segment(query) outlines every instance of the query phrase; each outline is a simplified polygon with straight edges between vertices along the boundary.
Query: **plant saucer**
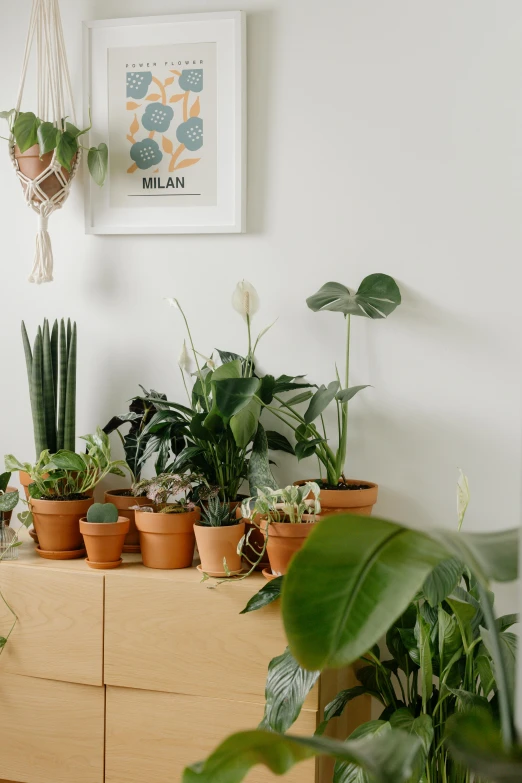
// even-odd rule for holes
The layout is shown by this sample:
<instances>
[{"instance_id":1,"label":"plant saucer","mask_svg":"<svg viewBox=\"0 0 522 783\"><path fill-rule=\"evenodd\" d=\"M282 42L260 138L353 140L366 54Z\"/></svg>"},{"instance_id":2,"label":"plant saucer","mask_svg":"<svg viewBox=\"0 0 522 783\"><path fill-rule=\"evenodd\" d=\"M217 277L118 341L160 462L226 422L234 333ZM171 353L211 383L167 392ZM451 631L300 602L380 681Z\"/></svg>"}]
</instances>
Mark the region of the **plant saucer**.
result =
<instances>
[{"instance_id":1,"label":"plant saucer","mask_svg":"<svg viewBox=\"0 0 522 783\"><path fill-rule=\"evenodd\" d=\"M229 571L228 574L224 572L205 571L199 563L196 567L199 572L203 574L205 573L211 577L222 578L238 576L246 572L245 568L235 571Z\"/></svg>"},{"instance_id":2,"label":"plant saucer","mask_svg":"<svg viewBox=\"0 0 522 783\"><path fill-rule=\"evenodd\" d=\"M122 563L122 558L116 561L106 562L107 563L101 562L96 562L90 561L87 557L85 561L90 568L104 570L109 569L113 569L119 567Z\"/></svg>"},{"instance_id":3,"label":"plant saucer","mask_svg":"<svg viewBox=\"0 0 522 783\"><path fill-rule=\"evenodd\" d=\"M86 555L85 547L77 550L55 551L49 551L41 549L39 546L36 546L36 551L41 558L53 560L67 560L80 558Z\"/></svg>"},{"instance_id":4,"label":"plant saucer","mask_svg":"<svg viewBox=\"0 0 522 783\"><path fill-rule=\"evenodd\" d=\"M278 578L277 575L273 574L270 568L263 568L262 573L265 579L268 581Z\"/></svg>"}]
</instances>

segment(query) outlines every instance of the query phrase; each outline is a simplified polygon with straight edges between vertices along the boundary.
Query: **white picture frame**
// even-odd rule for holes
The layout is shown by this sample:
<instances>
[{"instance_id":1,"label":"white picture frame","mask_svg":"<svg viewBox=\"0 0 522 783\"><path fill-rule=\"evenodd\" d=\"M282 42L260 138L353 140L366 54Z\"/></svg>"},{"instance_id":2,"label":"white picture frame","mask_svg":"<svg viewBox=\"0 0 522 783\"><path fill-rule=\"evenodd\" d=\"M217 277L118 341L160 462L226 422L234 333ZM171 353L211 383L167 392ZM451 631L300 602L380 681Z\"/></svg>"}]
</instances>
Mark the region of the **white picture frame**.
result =
<instances>
[{"instance_id":1,"label":"white picture frame","mask_svg":"<svg viewBox=\"0 0 522 783\"><path fill-rule=\"evenodd\" d=\"M243 11L232 11L90 21L84 23L84 127L92 126L89 135L89 147L105 141L109 147L109 168L105 184L100 189L85 170L85 225L87 234L143 234L240 233L246 230L246 18ZM139 126L139 133L126 132L127 151L123 139L123 122L132 117L131 104L137 106L129 128ZM170 121L170 126L164 135L152 129L148 135L144 121L150 127L163 127ZM144 82L149 82L151 93L143 96ZM174 75L174 84L165 86L171 77L163 78L165 73ZM201 148L196 157L190 157L191 152L200 143ZM181 146L181 156L172 162Z\"/></svg>"}]
</instances>

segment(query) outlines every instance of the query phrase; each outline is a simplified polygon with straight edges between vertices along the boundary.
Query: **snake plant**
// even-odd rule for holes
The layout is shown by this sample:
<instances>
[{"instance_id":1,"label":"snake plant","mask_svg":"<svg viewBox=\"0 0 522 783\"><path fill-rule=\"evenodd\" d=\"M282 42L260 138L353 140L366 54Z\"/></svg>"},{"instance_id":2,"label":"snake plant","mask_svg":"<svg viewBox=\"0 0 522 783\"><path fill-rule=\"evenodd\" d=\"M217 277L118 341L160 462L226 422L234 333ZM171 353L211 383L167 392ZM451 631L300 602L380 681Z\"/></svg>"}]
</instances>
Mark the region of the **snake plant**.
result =
<instances>
[{"instance_id":1,"label":"snake plant","mask_svg":"<svg viewBox=\"0 0 522 783\"><path fill-rule=\"evenodd\" d=\"M75 451L76 395L77 333L76 323L55 320L51 330L48 319L44 319L43 327L39 325L32 350L25 323L22 321L22 333L27 369L35 442L36 458L45 450L54 453L62 449Z\"/></svg>"}]
</instances>

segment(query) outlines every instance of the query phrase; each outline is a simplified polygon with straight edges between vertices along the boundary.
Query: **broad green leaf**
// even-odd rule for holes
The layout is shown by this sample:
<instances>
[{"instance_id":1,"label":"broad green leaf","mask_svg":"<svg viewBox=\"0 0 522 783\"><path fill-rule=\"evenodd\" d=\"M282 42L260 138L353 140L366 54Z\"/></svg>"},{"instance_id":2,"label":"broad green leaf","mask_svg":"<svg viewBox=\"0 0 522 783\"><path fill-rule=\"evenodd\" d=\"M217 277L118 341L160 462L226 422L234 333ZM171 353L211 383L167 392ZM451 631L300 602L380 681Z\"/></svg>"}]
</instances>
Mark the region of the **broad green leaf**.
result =
<instances>
[{"instance_id":1,"label":"broad green leaf","mask_svg":"<svg viewBox=\"0 0 522 783\"><path fill-rule=\"evenodd\" d=\"M476 609L470 604L466 602L460 601L453 597L448 597L447 602L453 611L458 623L464 648L466 651L472 643L474 638L472 623L476 613Z\"/></svg>"},{"instance_id":2,"label":"broad green leaf","mask_svg":"<svg viewBox=\"0 0 522 783\"><path fill-rule=\"evenodd\" d=\"M500 652L508 696L512 711L513 713L516 688L516 672L517 638L515 634L509 632L499 633ZM493 673L496 679L499 680L497 666L497 662L495 659L493 642L491 632L485 628L481 628L481 634L483 642L487 650L493 661Z\"/></svg>"},{"instance_id":3,"label":"broad green leaf","mask_svg":"<svg viewBox=\"0 0 522 783\"><path fill-rule=\"evenodd\" d=\"M432 655L430 635L430 629L428 624L420 614L418 618L419 632L419 638L418 642L420 661L420 681L422 702L424 711L426 712L428 703L431 698L433 691L433 674Z\"/></svg>"},{"instance_id":4,"label":"broad green leaf","mask_svg":"<svg viewBox=\"0 0 522 783\"><path fill-rule=\"evenodd\" d=\"M435 608L440 603L449 595L460 582L464 568L463 564L454 558L450 558L439 563L427 577L423 586L423 592L430 605Z\"/></svg>"},{"instance_id":5,"label":"broad green leaf","mask_svg":"<svg viewBox=\"0 0 522 783\"><path fill-rule=\"evenodd\" d=\"M258 400L253 398L249 403L230 419L230 426L236 445L241 449L246 448L254 437L257 431L261 409L261 405Z\"/></svg>"},{"instance_id":6,"label":"broad green leaf","mask_svg":"<svg viewBox=\"0 0 522 783\"><path fill-rule=\"evenodd\" d=\"M236 360L240 360L240 366L245 361L245 357L243 357L235 353L224 351L217 349L218 354L222 363L225 364Z\"/></svg>"},{"instance_id":7,"label":"broad green leaf","mask_svg":"<svg viewBox=\"0 0 522 783\"><path fill-rule=\"evenodd\" d=\"M345 403L352 399L358 392L366 388L369 388L370 384L366 384L352 387L338 391L336 395L336 399L341 403Z\"/></svg>"},{"instance_id":8,"label":"broad green leaf","mask_svg":"<svg viewBox=\"0 0 522 783\"><path fill-rule=\"evenodd\" d=\"M496 689L496 684L493 673L491 658L484 645L480 645L479 652L475 660L475 668L479 675L482 690L484 697L488 698L492 691Z\"/></svg>"},{"instance_id":9,"label":"broad green leaf","mask_svg":"<svg viewBox=\"0 0 522 783\"><path fill-rule=\"evenodd\" d=\"M292 559L284 584L282 604L284 623L291 651L301 664L310 669L345 666L356 660L375 644L406 610L432 568L447 556L443 548L421 533L381 519L348 515L341 515L324 518L308 538L304 546Z\"/></svg>"},{"instance_id":10,"label":"broad green leaf","mask_svg":"<svg viewBox=\"0 0 522 783\"><path fill-rule=\"evenodd\" d=\"M389 720L392 728L406 731L420 739L422 744L422 749L419 753L415 770L411 780L415 783L421 780L427 758L434 739L434 731L433 722L431 716L423 714L416 718L412 714L408 708L403 708L396 711L391 715Z\"/></svg>"},{"instance_id":11,"label":"broad green leaf","mask_svg":"<svg viewBox=\"0 0 522 783\"><path fill-rule=\"evenodd\" d=\"M108 165L108 149L106 143L102 143L97 147L93 147L89 149L87 160L88 168L91 175L96 184L100 186L103 186L107 173ZM73 135L71 138L75 138Z\"/></svg>"},{"instance_id":12,"label":"broad green leaf","mask_svg":"<svg viewBox=\"0 0 522 783\"><path fill-rule=\"evenodd\" d=\"M372 783L371 779L366 771L358 765L348 762L340 762L338 761L335 766L334 771L333 783ZM362 740L365 738L371 738L391 732L391 726L389 722L381 720L372 720L360 726L351 733L350 738Z\"/></svg>"},{"instance_id":13,"label":"broad green leaf","mask_svg":"<svg viewBox=\"0 0 522 783\"><path fill-rule=\"evenodd\" d=\"M72 167L72 161L78 150L78 145L76 139L66 132L61 134L56 146L56 158L61 165L68 171L70 171Z\"/></svg>"},{"instance_id":14,"label":"broad green leaf","mask_svg":"<svg viewBox=\"0 0 522 783\"><path fill-rule=\"evenodd\" d=\"M271 470L269 461L267 437L263 427L259 424L254 440L250 457L248 464L248 476L250 495L256 498L258 488L269 487L276 490L277 484Z\"/></svg>"},{"instance_id":15,"label":"broad green leaf","mask_svg":"<svg viewBox=\"0 0 522 783\"><path fill-rule=\"evenodd\" d=\"M52 464L54 468L67 471L76 471L80 472L85 470L85 463L81 456L71 451L62 450L52 456Z\"/></svg>"},{"instance_id":16,"label":"broad green leaf","mask_svg":"<svg viewBox=\"0 0 522 783\"><path fill-rule=\"evenodd\" d=\"M251 400L258 390L260 382L258 378L231 378L211 382L215 393L215 403L220 415L225 419L229 419L245 407Z\"/></svg>"},{"instance_id":17,"label":"broad green leaf","mask_svg":"<svg viewBox=\"0 0 522 783\"><path fill-rule=\"evenodd\" d=\"M430 529L430 536L446 548L449 553L466 564L474 575L485 585L490 580L501 582L514 581L518 575L518 553L519 531L518 528L494 533L481 534L477 533L456 533L446 530Z\"/></svg>"},{"instance_id":18,"label":"broad green leaf","mask_svg":"<svg viewBox=\"0 0 522 783\"><path fill-rule=\"evenodd\" d=\"M303 404L301 403L308 401L313 395L315 393L308 389L308 391L302 392L294 396L286 401L286 405L292 407L296 405ZM280 407L284 407L282 404Z\"/></svg>"},{"instance_id":19,"label":"broad green leaf","mask_svg":"<svg viewBox=\"0 0 522 783\"><path fill-rule=\"evenodd\" d=\"M497 629L499 632L503 632L507 630L512 626L519 622L519 615L515 613L501 616L502 617L497 618L496 623Z\"/></svg>"},{"instance_id":20,"label":"broad green leaf","mask_svg":"<svg viewBox=\"0 0 522 783\"><path fill-rule=\"evenodd\" d=\"M311 399L308 407L304 414L304 419L307 424L311 423L319 416L323 413L323 412L334 399L339 388L339 381L333 381L326 387L323 385L318 389Z\"/></svg>"},{"instance_id":21,"label":"broad green leaf","mask_svg":"<svg viewBox=\"0 0 522 783\"><path fill-rule=\"evenodd\" d=\"M263 764L275 774L283 775L297 763L316 756L325 755L357 764L373 776L376 783L405 783L411 775L420 745L420 740L413 741L410 735L399 730L371 738L356 739L343 742L324 737L299 737L258 730L237 733L228 738L205 760L185 769L182 783L240 783L254 765Z\"/></svg>"},{"instance_id":22,"label":"broad green leaf","mask_svg":"<svg viewBox=\"0 0 522 783\"><path fill-rule=\"evenodd\" d=\"M18 490L8 493L0 494L0 512L8 512L14 510L19 501L19 495Z\"/></svg>"},{"instance_id":23,"label":"broad green leaf","mask_svg":"<svg viewBox=\"0 0 522 783\"><path fill-rule=\"evenodd\" d=\"M13 132L17 145L22 153L28 150L29 148L38 143L37 133L40 121L33 112L20 112L15 121L13 128Z\"/></svg>"},{"instance_id":24,"label":"broad green leaf","mask_svg":"<svg viewBox=\"0 0 522 783\"><path fill-rule=\"evenodd\" d=\"M37 137L41 155L50 152L56 148L60 135L60 131L50 122L43 122L38 128L37 133Z\"/></svg>"},{"instance_id":25,"label":"broad green leaf","mask_svg":"<svg viewBox=\"0 0 522 783\"><path fill-rule=\"evenodd\" d=\"M490 709L489 703L486 698L466 690L453 688L447 688L457 698L458 702L459 711L468 711L475 708Z\"/></svg>"},{"instance_id":26,"label":"broad green leaf","mask_svg":"<svg viewBox=\"0 0 522 783\"><path fill-rule=\"evenodd\" d=\"M326 310L340 312L346 315L356 315L368 317L374 319L384 318L391 314L401 302L400 290L394 280L389 275L377 273L368 276L364 279L356 292L339 283L331 282L327 283L315 294L307 299L307 306L315 312Z\"/></svg>"},{"instance_id":27,"label":"broad green leaf","mask_svg":"<svg viewBox=\"0 0 522 783\"><path fill-rule=\"evenodd\" d=\"M280 576L268 582L250 599L245 607L239 614L243 614L258 610L280 598L284 576Z\"/></svg>"},{"instance_id":28,"label":"broad green leaf","mask_svg":"<svg viewBox=\"0 0 522 783\"><path fill-rule=\"evenodd\" d=\"M302 668L293 657L287 647L284 653L271 661L268 668L268 674L265 689L265 713L260 727L284 733L293 725L299 716L305 699L319 678L320 671L308 671Z\"/></svg>"},{"instance_id":29,"label":"broad green leaf","mask_svg":"<svg viewBox=\"0 0 522 783\"><path fill-rule=\"evenodd\" d=\"M441 676L443 674L457 652L462 649L462 638L458 622L456 617L446 612L443 607L439 605L438 610L438 649L440 669Z\"/></svg>"},{"instance_id":30,"label":"broad green leaf","mask_svg":"<svg viewBox=\"0 0 522 783\"><path fill-rule=\"evenodd\" d=\"M446 740L450 750L451 756L482 779L493 781L497 783L519 783L522 779L522 746L516 746L508 752L504 750L500 730L489 712L482 710L474 710L473 712L457 713L450 717L446 725Z\"/></svg>"},{"instance_id":31,"label":"broad green leaf","mask_svg":"<svg viewBox=\"0 0 522 783\"><path fill-rule=\"evenodd\" d=\"M408 647L405 644L401 637L401 632L408 630L413 634L413 629L416 623L417 615L415 606L413 604L408 607L404 613L389 629L386 635L386 646L397 662L398 665L404 672L409 673L414 669L418 668L418 664L413 662L410 656ZM415 639L413 635L414 643Z\"/></svg>"},{"instance_id":32,"label":"broad green leaf","mask_svg":"<svg viewBox=\"0 0 522 783\"><path fill-rule=\"evenodd\" d=\"M7 471L1 474L0 475L0 492L5 492L9 483L12 474L11 471Z\"/></svg>"},{"instance_id":33,"label":"broad green leaf","mask_svg":"<svg viewBox=\"0 0 522 783\"><path fill-rule=\"evenodd\" d=\"M242 378L242 361L238 358L225 363L224 363L213 371L212 376L212 380L216 381L221 380L235 378Z\"/></svg>"},{"instance_id":34,"label":"broad green leaf","mask_svg":"<svg viewBox=\"0 0 522 783\"><path fill-rule=\"evenodd\" d=\"M357 685L339 692L332 701L328 703L324 709L323 721L317 732L322 734L328 722L332 719L342 715L346 707L352 700L364 695L370 695L379 700L381 700L380 694L369 690L363 685Z\"/></svg>"},{"instance_id":35,"label":"broad green leaf","mask_svg":"<svg viewBox=\"0 0 522 783\"><path fill-rule=\"evenodd\" d=\"M273 400L275 384L275 380L274 376L270 375L266 375L261 378L260 386L257 395L262 401L266 405L270 405Z\"/></svg>"},{"instance_id":36,"label":"broad green leaf","mask_svg":"<svg viewBox=\"0 0 522 783\"><path fill-rule=\"evenodd\" d=\"M302 440L296 443L295 450L295 454L299 462L300 461L306 458L314 455L317 449L317 445L325 442L323 438L313 438L308 440Z\"/></svg>"},{"instance_id":37,"label":"broad green leaf","mask_svg":"<svg viewBox=\"0 0 522 783\"><path fill-rule=\"evenodd\" d=\"M271 450L277 450L285 452L293 455L295 454L294 450L292 446L286 437L275 431L266 431L266 433L268 444L268 448Z\"/></svg>"},{"instance_id":38,"label":"broad green leaf","mask_svg":"<svg viewBox=\"0 0 522 783\"><path fill-rule=\"evenodd\" d=\"M22 463L17 460L13 455L10 454L5 456L4 461L6 470L12 472L18 471L22 471L29 472L32 467L30 463Z\"/></svg>"}]
</instances>

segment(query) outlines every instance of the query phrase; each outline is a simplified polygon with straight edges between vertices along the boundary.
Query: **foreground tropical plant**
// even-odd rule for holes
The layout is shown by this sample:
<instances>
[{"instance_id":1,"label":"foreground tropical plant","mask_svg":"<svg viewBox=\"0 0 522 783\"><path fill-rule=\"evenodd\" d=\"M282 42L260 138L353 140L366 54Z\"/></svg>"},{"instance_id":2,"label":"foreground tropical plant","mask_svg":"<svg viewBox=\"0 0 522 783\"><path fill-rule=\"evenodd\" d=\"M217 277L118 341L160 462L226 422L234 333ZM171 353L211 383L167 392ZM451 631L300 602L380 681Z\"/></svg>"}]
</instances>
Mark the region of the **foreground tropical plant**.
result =
<instances>
[{"instance_id":1,"label":"foreground tropical plant","mask_svg":"<svg viewBox=\"0 0 522 783\"><path fill-rule=\"evenodd\" d=\"M22 332L30 395L36 454L37 459L44 450L53 453L63 449L70 451L75 449L76 401L77 327L68 319L67 326L62 318L59 327L56 319L51 329L48 320L44 319L43 327L38 327L34 344L32 349L24 322L22 322Z\"/></svg>"}]
</instances>

